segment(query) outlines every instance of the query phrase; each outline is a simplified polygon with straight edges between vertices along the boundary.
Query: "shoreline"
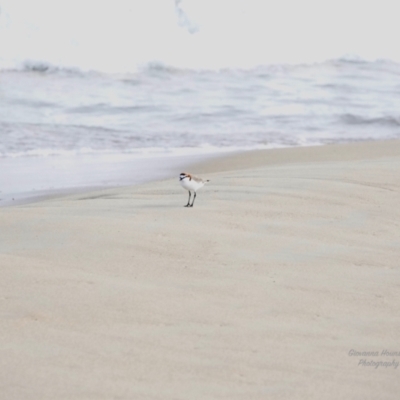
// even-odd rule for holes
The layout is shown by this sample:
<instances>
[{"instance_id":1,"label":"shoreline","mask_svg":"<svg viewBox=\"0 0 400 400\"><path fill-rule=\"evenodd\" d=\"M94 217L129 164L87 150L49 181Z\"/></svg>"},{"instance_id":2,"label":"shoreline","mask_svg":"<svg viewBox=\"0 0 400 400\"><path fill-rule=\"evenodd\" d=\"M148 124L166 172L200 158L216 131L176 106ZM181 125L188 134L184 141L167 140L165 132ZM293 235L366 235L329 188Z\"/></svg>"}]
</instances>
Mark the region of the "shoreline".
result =
<instances>
[{"instance_id":1,"label":"shoreline","mask_svg":"<svg viewBox=\"0 0 400 400\"><path fill-rule=\"evenodd\" d=\"M307 157L313 157L314 162L332 160L344 160L350 157L357 157L357 151L351 151L355 146L368 147L374 143L375 158L396 153L391 148L387 149L386 143L397 143L396 139L390 140L368 141L307 146L286 147L238 151L204 152L194 153L187 156L180 154L163 154L146 156L120 153L114 154L35 157L7 158L0 159L0 164L4 170L8 171L7 176L0 177L0 207L15 206L43 201L60 197L127 187L167 179L178 174L181 169L195 170L201 173L229 171L233 162L239 169L254 168L265 165L286 164L300 161L307 161ZM338 150L331 152L331 146ZM315 153L314 148L322 149ZM29 175L25 172L29 169Z\"/></svg>"},{"instance_id":2,"label":"shoreline","mask_svg":"<svg viewBox=\"0 0 400 400\"><path fill-rule=\"evenodd\" d=\"M141 184L167 178L181 167L193 163L218 157L221 153L215 152L206 153L200 152L188 156L179 154L163 154L146 156L133 154L122 154L85 155L63 156L6 158L0 159L0 167L8 174L0 174L0 207L6 207L32 203L50 198L62 197L75 194Z\"/></svg>"},{"instance_id":3,"label":"shoreline","mask_svg":"<svg viewBox=\"0 0 400 400\"><path fill-rule=\"evenodd\" d=\"M391 139L387 140L349 142L345 143L337 143L314 146L302 146L281 148L260 150L255 150L228 155L223 155L214 160L210 163L199 162L193 166L205 173L210 172L220 172L232 170L232 164L239 170L269 166L298 164L308 162L319 163L323 162L350 161L368 159L376 159L387 157L398 156L400 139Z\"/></svg>"},{"instance_id":4,"label":"shoreline","mask_svg":"<svg viewBox=\"0 0 400 400\"><path fill-rule=\"evenodd\" d=\"M30 400L91 398L196 399L263 399L270 397L285 399L395 398L400 389L398 354L400 258L400 141L382 141L304 148L279 149L233 155L192 165L192 172L212 181L198 193L194 208L184 208L188 196L180 186L177 178L68 196L15 207L0 207L0 261L3 273L0 283L2 324L0 331L0 381L5 398ZM361 356L351 354L354 348ZM366 355L375 350L379 355Z\"/></svg>"}]
</instances>

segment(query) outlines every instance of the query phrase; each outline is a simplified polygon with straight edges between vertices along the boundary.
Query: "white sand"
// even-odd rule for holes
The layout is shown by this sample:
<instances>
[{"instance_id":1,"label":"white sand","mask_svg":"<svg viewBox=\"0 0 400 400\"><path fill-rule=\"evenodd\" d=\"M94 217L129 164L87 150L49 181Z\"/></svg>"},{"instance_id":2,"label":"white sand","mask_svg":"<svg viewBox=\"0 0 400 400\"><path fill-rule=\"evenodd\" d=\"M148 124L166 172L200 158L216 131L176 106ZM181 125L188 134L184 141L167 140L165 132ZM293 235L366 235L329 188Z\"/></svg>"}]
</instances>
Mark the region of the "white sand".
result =
<instances>
[{"instance_id":1,"label":"white sand","mask_svg":"<svg viewBox=\"0 0 400 400\"><path fill-rule=\"evenodd\" d=\"M400 356L381 356L383 350L400 352L400 141L381 142L256 152L216 160L190 170L212 180L209 186L198 193L194 209L183 208L188 196L178 184L178 178L136 187L72 196L28 205L0 209L1 320L0 331L0 399L370 399L398 399L400 391L400 366L359 366L360 360L400 363ZM349 356L349 350L379 352L379 356Z\"/></svg>"}]
</instances>

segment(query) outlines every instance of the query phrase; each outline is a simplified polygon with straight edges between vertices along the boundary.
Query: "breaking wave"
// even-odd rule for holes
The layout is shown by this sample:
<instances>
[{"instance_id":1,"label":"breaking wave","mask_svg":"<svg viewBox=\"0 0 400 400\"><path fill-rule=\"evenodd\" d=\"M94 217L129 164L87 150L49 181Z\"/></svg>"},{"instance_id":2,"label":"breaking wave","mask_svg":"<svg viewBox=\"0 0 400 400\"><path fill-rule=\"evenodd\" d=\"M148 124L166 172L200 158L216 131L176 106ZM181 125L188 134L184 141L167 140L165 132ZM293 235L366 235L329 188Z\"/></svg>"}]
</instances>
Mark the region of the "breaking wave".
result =
<instances>
[{"instance_id":1,"label":"breaking wave","mask_svg":"<svg viewBox=\"0 0 400 400\"><path fill-rule=\"evenodd\" d=\"M398 117L388 116L386 117L368 118L358 115L349 114L345 114L339 118L345 123L351 125L369 125L385 127L400 127L400 114Z\"/></svg>"}]
</instances>

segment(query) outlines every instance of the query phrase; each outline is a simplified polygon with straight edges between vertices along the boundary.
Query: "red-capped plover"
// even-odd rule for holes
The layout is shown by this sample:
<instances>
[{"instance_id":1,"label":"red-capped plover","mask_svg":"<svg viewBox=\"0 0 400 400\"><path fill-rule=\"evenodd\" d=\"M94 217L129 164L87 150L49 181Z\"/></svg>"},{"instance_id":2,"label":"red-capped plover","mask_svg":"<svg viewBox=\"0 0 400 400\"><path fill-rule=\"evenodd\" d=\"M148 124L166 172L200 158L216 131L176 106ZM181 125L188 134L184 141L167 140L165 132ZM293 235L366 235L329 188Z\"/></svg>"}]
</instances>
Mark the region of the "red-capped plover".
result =
<instances>
[{"instance_id":1,"label":"red-capped plover","mask_svg":"<svg viewBox=\"0 0 400 400\"><path fill-rule=\"evenodd\" d=\"M196 191L203 187L205 183L209 182L209 180L204 180L200 178L187 173L181 173L180 176L180 182L181 186L189 192L189 196L187 205L184 207L193 207L194 202L196 197ZM190 204L191 192L192 190L194 193L192 204Z\"/></svg>"}]
</instances>

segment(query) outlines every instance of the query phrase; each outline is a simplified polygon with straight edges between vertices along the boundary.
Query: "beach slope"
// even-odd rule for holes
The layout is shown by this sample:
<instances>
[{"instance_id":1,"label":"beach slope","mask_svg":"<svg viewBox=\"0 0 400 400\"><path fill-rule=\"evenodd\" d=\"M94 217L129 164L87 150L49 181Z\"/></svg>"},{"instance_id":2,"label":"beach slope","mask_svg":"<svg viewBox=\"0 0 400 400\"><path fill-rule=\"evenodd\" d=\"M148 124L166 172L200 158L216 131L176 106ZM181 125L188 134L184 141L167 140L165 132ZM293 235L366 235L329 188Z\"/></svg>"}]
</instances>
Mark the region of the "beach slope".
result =
<instances>
[{"instance_id":1,"label":"beach slope","mask_svg":"<svg viewBox=\"0 0 400 400\"><path fill-rule=\"evenodd\" d=\"M251 152L211 161L188 170L212 181L198 193L194 208L183 208L188 196L178 183L179 169L173 179L137 186L76 195L20 206L0 209L1 320L0 333L0 372L1 398L8 399L310 399L398 399L400 388L400 290L400 142L391 141Z\"/></svg>"}]
</instances>

